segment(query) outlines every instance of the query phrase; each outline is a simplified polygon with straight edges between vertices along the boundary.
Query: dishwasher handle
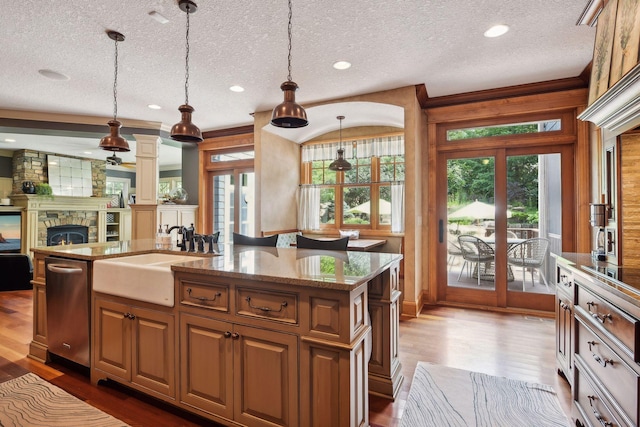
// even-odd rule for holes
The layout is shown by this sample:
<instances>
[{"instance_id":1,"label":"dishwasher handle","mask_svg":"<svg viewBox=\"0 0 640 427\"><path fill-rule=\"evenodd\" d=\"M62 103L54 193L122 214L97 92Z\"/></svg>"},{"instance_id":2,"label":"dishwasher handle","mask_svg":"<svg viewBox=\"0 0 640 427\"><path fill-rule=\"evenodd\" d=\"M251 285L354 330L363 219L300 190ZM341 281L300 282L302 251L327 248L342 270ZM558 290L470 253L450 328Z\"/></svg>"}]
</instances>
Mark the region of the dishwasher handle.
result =
<instances>
[{"instance_id":1,"label":"dishwasher handle","mask_svg":"<svg viewBox=\"0 0 640 427\"><path fill-rule=\"evenodd\" d=\"M52 272L57 273L68 274L79 273L83 272L81 268L74 267L62 264L48 264L47 269Z\"/></svg>"}]
</instances>

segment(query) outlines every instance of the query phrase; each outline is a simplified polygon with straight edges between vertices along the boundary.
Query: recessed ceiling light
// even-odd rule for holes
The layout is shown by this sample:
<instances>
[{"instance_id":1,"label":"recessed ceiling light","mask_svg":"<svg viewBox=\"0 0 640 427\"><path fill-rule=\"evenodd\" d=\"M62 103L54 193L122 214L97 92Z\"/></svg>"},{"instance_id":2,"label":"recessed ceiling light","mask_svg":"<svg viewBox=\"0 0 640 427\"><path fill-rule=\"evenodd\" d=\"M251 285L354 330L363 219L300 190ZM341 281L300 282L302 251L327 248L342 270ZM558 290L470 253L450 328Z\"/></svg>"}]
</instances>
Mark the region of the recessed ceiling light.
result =
<instances>
[{"instance_id":1,"label":"recessed ceiling light","mask_svg":"<svg viewBox=\"0 0 640 427\"><path fill-rule=\"evenodd\" d=\"M159 110L163 108L159 105L155 104L149 104L148 107L150 109Z\"/></svg>"},{"instance_id":2,"label":"recessed ceiling light","mask_svg":"<svg viewBox=\"0 0 640 427\"><path fill-rule=\"evenodd\" d=\"M229 88L229 89L234 92L244 92L245 89L242 87L238 85L234 85Z\"/></svg>"},{"instance_id":3,"label":"recessed ceiling light","mask_svg":"<svg viewBox=\"0 0 640 427\"><path fill-rule=\"evenodd\" d=\"M153 19L162 24L165 24L169 22L169 20L165 17L159 13L155 11L152 11L148 13Z\"/></svg>"},{"instance_id":4,"label":"recessed ceiling light","mask_svg":"<svg viewBox=\"0 0 640 427\"><path fill-rule=\"evenodd\" d=\"M509 26L501 24L492 27L486 31L484 32L484 36L490 38L497 37L502 35L509 31Z\"/></svg>"},{"instance_id":5,"label":"recessed ceiling light","mask_svg":"<svg viewBox=\"0 0 640 427\"><path fill-rule=\"evenodd\" d=\"M13 143L11 142L16 142L16 140L11 138L6 138L5 137L4 142Z\"/></svg>"},{"instance_id":6,"label":"recessed ceiling light","mask_svg":"<svg viewBox=\"0 0 640 427\"><path fill-rule=\"evenodd\" d=\"M352 64L350 62L346 61L338 61L333 64L333 68L339 70L345 70L351 67Z\"/></svg>"},{"instance_id":7,"label":"recessed ceiling light","mask_svg":"<svg viewBox=\"0 0 640 427\"><path fill-rule=\"evenodd\" d=\"M83 153L87 155L91 155L93 153L90 151L84 151Z\"/></svg>"},{"instance_id":8,"label":"recessed ceiling light","mask_svg":"<svg viewBox=\"0 0 640 427\"><path fill-rule=\"evenodd\" d=\"M58 72L48 69L41 69L37 71L39 73L45 77L46 77L53 80L63 81L70 80L70 77Z\"/></svg>"}]
</instances>

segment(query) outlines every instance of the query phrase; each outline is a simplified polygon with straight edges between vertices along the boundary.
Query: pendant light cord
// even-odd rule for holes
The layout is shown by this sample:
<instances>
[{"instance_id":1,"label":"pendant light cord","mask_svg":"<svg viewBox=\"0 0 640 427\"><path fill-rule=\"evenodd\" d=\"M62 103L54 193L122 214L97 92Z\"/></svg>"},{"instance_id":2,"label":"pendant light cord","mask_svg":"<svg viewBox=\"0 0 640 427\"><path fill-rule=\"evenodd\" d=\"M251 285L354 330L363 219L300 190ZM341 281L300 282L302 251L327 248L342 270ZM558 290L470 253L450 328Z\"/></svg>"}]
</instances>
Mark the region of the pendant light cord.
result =
<instances>
[{"instance_id":1,"label":"pendant light cord","mask_svg":"<svg viewBox=\"0 0 640 427\"><path fill-rule=\"evenodd\" d=\"M117 88L118 66L118 41L116 36L115 41L115 56L114 75L113 94L114 98L113 119L116 120L117 118Z\"/></svg>"},{"instance_id":2,"label":"pendant light cord","mask_svg":"<svg viewBox=\"0 0 640 427\"><path fill-rule=\"evenodd\" d=\"M189 42L189 36L190 22L189 18L190 12L190 8L187 3L186 10L187 19L186 24L186 50L185 73L185 104L188 105L189 103L188 95L189 67L189 49L190 51Z\"/></svg>"},{"instance_id":3,"label":"pendant light cord","mask_svg":"<svg viewBox=\"0 0 640 427\"><path fill-rule=\"evenodd\" d=\"M289 11L288 18L288 75L287 80L292 82L291 69L291 65L292 57L291 53L292 49L292 1L290 0L288 2Z\"/></svg>"}]
</instances>

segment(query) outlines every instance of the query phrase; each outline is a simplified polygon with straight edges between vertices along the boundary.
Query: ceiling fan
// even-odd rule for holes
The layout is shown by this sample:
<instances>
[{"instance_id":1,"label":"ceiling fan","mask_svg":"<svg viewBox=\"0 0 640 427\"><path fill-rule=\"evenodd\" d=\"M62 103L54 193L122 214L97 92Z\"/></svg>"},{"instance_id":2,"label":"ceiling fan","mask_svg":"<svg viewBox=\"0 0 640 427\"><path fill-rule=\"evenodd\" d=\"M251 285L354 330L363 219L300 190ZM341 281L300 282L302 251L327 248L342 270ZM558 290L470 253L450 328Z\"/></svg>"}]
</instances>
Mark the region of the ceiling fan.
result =
<instances>
[{"instance_id":1,"label":"ceiling fan","mask_svg":"<svg viewBox=\"0 0 640 427\"><path fill-rule=\"evenodd\" d=\"M116 156L117 155L114 151L112 155L107 157L106 160L106 164L110 166L120 166L130 168L135 168L135 162L123 162L121 158Z\"/></svg>"}]
</instances>

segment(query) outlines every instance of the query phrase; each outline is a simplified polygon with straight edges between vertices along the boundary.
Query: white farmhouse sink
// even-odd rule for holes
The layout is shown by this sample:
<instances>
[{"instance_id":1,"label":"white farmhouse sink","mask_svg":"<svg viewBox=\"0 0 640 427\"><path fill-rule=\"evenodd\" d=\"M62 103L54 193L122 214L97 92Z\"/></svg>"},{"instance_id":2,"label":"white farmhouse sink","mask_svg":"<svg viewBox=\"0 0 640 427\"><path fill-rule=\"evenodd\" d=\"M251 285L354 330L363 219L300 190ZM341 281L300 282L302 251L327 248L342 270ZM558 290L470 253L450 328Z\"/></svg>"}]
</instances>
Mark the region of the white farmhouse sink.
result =
<instances>
[{"instance_id":1,"label":"white farmhouse sink","mask_svg":"<svg viewBox=\"0 0 640 427\"><path fill-rule=\"evenodd\" d=\"M206 259L207 258L178 254L150 253L93 261L93 289L98 292L114 295L136 300L172 307L174 306L174 278L170 265Z\"/></svg>"}]
</instances>

